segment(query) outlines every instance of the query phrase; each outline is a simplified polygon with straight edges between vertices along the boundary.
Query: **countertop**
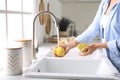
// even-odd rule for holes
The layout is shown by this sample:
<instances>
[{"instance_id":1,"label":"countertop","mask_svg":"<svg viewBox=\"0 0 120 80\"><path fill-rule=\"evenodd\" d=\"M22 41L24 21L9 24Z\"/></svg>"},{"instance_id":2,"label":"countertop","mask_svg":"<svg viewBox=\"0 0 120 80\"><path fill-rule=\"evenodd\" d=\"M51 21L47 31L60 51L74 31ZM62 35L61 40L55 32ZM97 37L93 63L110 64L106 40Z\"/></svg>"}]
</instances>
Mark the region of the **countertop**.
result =
<instances>
[{"instance_id":1,"label":"countertop","mask_svg":"<svg viewBox=\"0 0 120 80\"><path fill-rule=\"evenodd\" d=\"M42 78L38 78L40 79L36 78L28 78L21 75L12 76L2 75L0 76L0 80L61 80L59 79L47 79L43 78L45 79ZM48 55L47 54L50 50L51 52L51 48L52 48L56 45L58 44L52 43L45 43L39 47L39 52L37 54L37 58L43 57L47 55L48 57L49 56L50 56L52 55ZM71 57L80 58L84 58L80 56L79 57L79 52L76 48L72 48L74 49L70 49L72 50L68 53L70 54L65 55L65 57ZM94 56L94 58L98 58L101 56L98 54L92 54L92 55L84 57L85 58L90 58ZM77 52L74 53L71 51L75 50ZM105 55L104 54L104 56L105 56ZM62 78L62 80L63 80L63 79Z\"/></svg>"}]
</instances>

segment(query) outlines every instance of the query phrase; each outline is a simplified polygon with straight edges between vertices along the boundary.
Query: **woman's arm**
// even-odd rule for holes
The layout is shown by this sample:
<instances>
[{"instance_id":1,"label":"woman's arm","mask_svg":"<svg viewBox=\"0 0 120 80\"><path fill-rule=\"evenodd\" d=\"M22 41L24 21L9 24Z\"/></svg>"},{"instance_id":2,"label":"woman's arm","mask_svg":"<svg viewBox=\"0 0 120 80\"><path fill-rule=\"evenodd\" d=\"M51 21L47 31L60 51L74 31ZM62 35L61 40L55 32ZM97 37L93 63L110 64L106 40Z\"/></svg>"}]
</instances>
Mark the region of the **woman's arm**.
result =
<instances>
[{"instance_id":1,"label":"woman's arm","mask_svg":"<svg viewBox=\"0 0 120 80\"><path fill-rule=\"evenodd\" d=\"M108 48L106 41L105 43L94 43L93 45L97 47L98 48Z\"/></svg>"},{"instance_id":2,"label":"woman's arm","mask_svg":"<svg viewBox=\"0 0 120 80\"><path fill-rule=\"evenodd\" d=\"M90 43L91 40L95 38L98 34L99 32L100 34L100 26L99 21L100 23L100 17L99 16L101 15L102 3L101 3L95 17L91 25L81 34L74 39L76 40L74 40L68 44L66 45L62 45L66 51L66 53L72 48L76 46L80 43Z\"/></svg>"},{"instance_id":3,"label":"woman's arm","mask_svg":"<svg viewBox=\"0 0 120 80\"><path fill-rule=\"evenodd\" d=\"M63 46L66 51L66 53L71 49L75 47L80 43L74 39L75 40L73 40L67 44L66 45L62 45L61 44L62 48Z\"/></svg>"}]
</instances>

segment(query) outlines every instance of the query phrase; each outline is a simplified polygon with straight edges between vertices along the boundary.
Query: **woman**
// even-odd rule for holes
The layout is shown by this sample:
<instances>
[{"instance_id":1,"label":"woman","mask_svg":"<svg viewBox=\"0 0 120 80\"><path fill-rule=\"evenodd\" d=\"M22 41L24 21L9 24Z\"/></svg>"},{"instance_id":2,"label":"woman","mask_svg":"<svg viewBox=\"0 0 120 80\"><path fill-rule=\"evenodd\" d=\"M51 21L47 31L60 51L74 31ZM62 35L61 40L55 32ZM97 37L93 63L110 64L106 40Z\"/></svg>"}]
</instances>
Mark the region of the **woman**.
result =
<instances>
[{"instance_id":1,"label":"woman","mask_svg":"<svg viewBox=\"0 0 120 80\"><path fill-rule=\"evenodd\" d=\"M108 57L112 63L120 73L120 0L102 0L102 1L100 5L96 15L91 25L80 35L76 37L73 41L68 44L62 46L65 48L66 52L66 53L72 48L76 46L80 43L88 43L92 40L99 34L102 41L102 43L93 43L89 45L83 49L84 54L81 55L85 56L83 55L89 55L93 53L97 48L101 48L105 49L107 53L106 53Z\"/></svg>"}]
</instances>

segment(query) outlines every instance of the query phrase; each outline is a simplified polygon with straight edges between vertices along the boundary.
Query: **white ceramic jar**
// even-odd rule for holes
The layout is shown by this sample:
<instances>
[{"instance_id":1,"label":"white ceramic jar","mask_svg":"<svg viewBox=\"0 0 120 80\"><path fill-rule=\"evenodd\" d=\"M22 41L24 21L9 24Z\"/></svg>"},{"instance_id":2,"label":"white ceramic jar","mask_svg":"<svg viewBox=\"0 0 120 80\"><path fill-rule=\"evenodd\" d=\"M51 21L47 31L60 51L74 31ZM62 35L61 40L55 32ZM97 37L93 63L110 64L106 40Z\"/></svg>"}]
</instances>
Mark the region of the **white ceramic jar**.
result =
<instances>
[{"instance_id":1,"label":"white ceramic jar","mask_svg":"<svg viewBox=\"0 0 120 80\"><path fill-rule=\"evenodd\" d=\"M6 75L15 75L22 74L23 68L23 67L22 63L23 65L22 61L23 63L22 55L22 47L8 47L6 48L5 49L5 57L6 59L5 60L4 71Z\"/></svg>"},{"instance_id":2,"label":"white ceramic jar","mask_svg":"<svg viewBox=\"0 0 120 80\"><path fill-rule=\"evenodd\" d=\"M31 65L32 61L32 40L28 39L19 39L21 40L16 40L16 41L21 43L22 44L23 52L23 67L27 67Z\"/></svg>"}]
</instances>

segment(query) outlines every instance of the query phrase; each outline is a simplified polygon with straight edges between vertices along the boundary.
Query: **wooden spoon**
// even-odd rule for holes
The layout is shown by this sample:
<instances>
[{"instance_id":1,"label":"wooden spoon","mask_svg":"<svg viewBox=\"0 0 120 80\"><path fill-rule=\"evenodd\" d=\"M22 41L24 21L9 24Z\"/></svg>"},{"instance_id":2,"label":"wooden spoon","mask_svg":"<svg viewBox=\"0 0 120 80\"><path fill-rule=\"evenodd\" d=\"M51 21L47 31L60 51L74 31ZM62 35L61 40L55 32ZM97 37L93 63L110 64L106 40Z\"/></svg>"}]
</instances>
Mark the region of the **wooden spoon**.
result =
<instances>
[{"instance_id":1,"label":"wooden spoon","mask_svg":"<svg viewBox=\"0 0 120 80\"><path fill-rule=\"evenodd\" d=\"M45 25L44 24L45 17L44 19L45 14L41 14L40 16L39 14L39 21L41 25ZM45 9L44 5L44 1L42 0L41 0L39 6L39 11L44 11Z\"/></svg>"},{"instance_id":2,"label":"wooden spoon","mask_svg":"<svg viewBox=\"0 0 120 80\"><path fill-rule=\"evenodd\" d=\"M51 16L48 14L46 14L46 34L50 34L51 26ZM48 2L47 7L48 12L49 10L49 6L50 4Z\"/></svg>"}]
</instances>

